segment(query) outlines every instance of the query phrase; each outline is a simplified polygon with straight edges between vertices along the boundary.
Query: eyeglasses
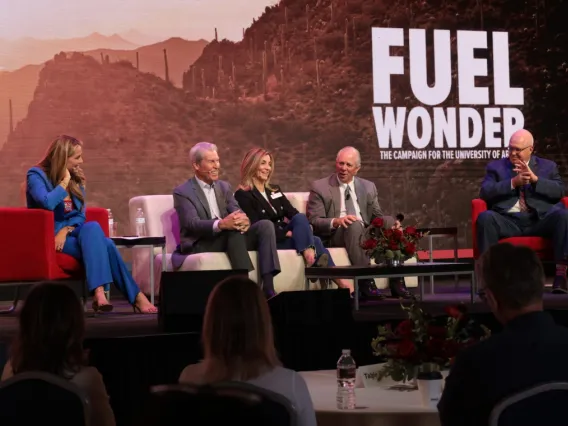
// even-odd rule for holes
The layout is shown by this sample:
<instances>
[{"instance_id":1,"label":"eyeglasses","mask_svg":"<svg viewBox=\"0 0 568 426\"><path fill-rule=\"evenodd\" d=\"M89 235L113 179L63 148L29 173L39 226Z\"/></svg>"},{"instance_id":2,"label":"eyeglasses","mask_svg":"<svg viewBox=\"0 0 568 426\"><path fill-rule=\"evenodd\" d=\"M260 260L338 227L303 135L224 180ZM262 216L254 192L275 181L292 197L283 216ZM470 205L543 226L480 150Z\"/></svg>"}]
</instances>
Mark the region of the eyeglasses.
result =
<instances>
[{"instance_id":1,"label":"eyeglasses","mask_svg":"<svg viewBox=\"0 0 568 426\"><path fill-rule=\"evenodd\" d=\"M530 145L523 148L519 148L509 147L507 148L509 152L512 152L519 153L531 147L531 145Z\"/></svg>"}]
</instances>

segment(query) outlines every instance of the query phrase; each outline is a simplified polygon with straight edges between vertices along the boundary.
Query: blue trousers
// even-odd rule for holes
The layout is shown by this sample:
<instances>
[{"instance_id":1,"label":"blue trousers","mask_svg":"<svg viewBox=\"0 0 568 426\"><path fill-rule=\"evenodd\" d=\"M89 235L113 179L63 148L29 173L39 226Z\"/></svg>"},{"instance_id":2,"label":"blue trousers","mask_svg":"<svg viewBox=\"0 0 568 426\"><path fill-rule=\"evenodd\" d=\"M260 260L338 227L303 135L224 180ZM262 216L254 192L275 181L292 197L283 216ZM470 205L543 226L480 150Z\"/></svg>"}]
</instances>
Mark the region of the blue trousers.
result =
<instances>
[{"instance_id":1,"label":"blue trousers","mask_svg":"<svg viewBox=\"0 0 568 426\"><path fill-rule=\"evenodd\" d=\"M100 286L104 286L105 290L109 290L109 284L113 282L130 303L134 304L136 297L140 291L138 286L129 272L117 248L111 239L107 238L98 222L86 222L81 226L77 227L66 239L62 252L69 255L82 262L85 268L88 291L93 291Z\"/></svg>"},{"instance_id":2,"label":"blue trousers","mask_svg":"<svg viewBox=\"0 0 568 426\"><path fill-rule=\"evenodd\" d=\"M328 266L335 266L328 249L324 247L320 237L314 236L308 220L304 214L298 213L288 222L287 231L292 231L292 237L279 242L277 242L277 248L282 250L293 249L300 253L310 247L315 247L316 255L316 259L320 257L323 253L327 254L329 259Z\"/></svg>"}]
</instances>

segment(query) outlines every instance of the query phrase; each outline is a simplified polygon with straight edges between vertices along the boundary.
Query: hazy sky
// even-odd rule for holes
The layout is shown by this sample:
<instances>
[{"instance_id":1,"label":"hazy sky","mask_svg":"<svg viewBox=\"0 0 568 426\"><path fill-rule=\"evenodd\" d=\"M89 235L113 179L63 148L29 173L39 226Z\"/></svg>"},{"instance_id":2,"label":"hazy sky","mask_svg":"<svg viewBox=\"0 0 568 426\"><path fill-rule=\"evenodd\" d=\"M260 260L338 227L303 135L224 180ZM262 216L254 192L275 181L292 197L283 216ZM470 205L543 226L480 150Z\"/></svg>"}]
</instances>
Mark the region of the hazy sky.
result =
<instances>
[{"instance_id":1,"label":"hazy sky","mask_svg":"<svg viewBox=\"0 0 568 426\"><path fill-rule=\"evenodd\" d=\"M0 0L0 38L13 39L28 36L38 38L68 38L85 36L96 31L102 34L109 35L135 29L146 34L165 37L178 36L191 39L204 38L210 41L214 36L214 28L218 27L219 37L238 41L242 35L242 29L250 25L254 17L260 16L266 6L277 3L277 0Z\"/></svg>"}]
</instances>

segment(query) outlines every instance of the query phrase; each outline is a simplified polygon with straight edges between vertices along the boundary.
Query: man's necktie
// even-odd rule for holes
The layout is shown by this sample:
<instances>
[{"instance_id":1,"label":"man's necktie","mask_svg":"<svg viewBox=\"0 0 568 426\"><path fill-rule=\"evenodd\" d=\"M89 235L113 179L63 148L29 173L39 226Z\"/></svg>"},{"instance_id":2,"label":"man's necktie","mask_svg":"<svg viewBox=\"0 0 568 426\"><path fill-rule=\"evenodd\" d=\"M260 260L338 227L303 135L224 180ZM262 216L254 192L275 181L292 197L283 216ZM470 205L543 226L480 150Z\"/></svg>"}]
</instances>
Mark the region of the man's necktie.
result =
<instances>
[{"instance_id":1,"label":"man's necktie","mask_svg":"<svg viewBox=\"0 0 568 426\"><path fill-rule=\"evenodd\" d=\"M526 203L525 194L525 190L522 186L520 189L519 198L519 206L520 212L527 212L530 210Z\"/></svg>"},{"instance_id":2,"label":"man's necktie","mask_svg":"<svg viewBox=\"0 0 568 426\"><path fill-rule=\"evenodd\" d=\"M345 202L346 214L356 216L356 210L353 199L351 195L350 187L348 185L345 190Z\"/></svg>"}]
</instances>

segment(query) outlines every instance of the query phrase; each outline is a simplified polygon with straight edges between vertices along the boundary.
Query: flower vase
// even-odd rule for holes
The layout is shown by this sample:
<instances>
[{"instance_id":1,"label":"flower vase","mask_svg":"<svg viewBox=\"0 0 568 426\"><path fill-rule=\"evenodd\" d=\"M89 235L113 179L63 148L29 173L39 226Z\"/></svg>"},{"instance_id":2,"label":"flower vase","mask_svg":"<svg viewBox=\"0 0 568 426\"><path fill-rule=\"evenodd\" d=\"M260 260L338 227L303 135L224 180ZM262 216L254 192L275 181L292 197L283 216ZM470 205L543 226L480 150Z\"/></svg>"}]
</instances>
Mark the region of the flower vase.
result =
<instances>
[{"instance_id":1,"label":"flower vase","mask_svg":"<svg viewBox=\"0 0 568 426\"><path fill-rule=\"evenodd\" d=\"M391 267L398 267L402 266L404 262L402 259L398 258L389 258L391 259L386 259L386 266Z\"/></svg>"},{"instance_id":2,"label":"flower vase","mask_svg":"<svg viewBox=\"0 0 568 426\"><path fill-rule=\"evenodd\" d=\"M420 365L413 365L406 367L405 372L405 376L403 380L398 382L392 389L403 391L412 391L418 389L417 378L419 372L427 372L440 371L439 366L433 363L424 363Z\"/></svg>"}]
</instances>

